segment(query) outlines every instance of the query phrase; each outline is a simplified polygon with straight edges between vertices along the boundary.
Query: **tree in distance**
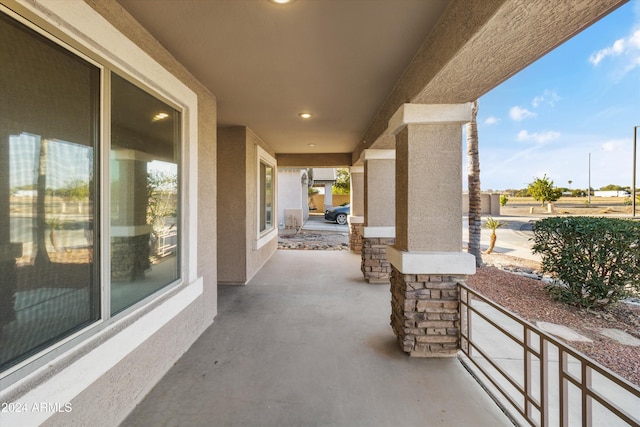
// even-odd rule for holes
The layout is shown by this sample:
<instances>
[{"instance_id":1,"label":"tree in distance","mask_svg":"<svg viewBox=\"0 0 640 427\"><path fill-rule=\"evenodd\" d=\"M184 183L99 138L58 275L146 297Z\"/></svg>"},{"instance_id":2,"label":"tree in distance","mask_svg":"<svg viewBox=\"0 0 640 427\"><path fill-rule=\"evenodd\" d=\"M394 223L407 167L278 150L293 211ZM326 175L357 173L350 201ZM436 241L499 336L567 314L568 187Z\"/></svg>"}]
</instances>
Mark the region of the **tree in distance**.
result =
<instances>
[{"instance_id":1,"label":"tree in distance","mask_svg":"<svg viewBox=\"0 0 640 427\"><path fill-rule=\"evenodd\" d=\"M528 185L528 192L536 201L540 201L544 207L545 202L553 202L558 200L562 195L562 190L554 187L554 182L548 178L546 174L541 178L536 178L533 182Z\"/></svg>"}]
</instances>

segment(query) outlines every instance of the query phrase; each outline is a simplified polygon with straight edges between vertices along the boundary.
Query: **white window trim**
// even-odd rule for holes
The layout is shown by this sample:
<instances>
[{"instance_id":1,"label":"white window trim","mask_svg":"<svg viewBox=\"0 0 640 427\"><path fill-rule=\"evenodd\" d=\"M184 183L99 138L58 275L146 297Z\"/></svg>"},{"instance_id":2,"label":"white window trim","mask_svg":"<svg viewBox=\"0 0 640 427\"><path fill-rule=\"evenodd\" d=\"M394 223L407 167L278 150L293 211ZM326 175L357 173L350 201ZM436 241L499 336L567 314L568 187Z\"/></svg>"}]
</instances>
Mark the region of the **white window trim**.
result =
<instances>
[{"instance_id":1,"label":"white window trim","mask_svg":"<svg viewBox=\"0 0 640 427\"><path fill-rule=\"evenodd\" d=\"M197 95L82 0L41 0L37 3L27 0L5 0L7 9L0 5L2 11L12 10L31 19L67 49L78 55L76 48L89 53L92 61L137 80L179 107L182 118L181 134L182 138L181 153L182 226L181 277L182 288L169 287L157 293L105 325L104 316L93 324L39 354L48 356L48 364L38 367L30 366L39 356L35 356L20 364L17 370L11 369L0 378L0 401L12 401L16 395L22 400L42 400L38 393L45 387L54 394L74 383L75 387L67 395L67 402L96 380L87 375L83 367L89 360L92 367L101 366L100 372L106 372L117 364L146 339L150 331L159 329L203 294L203 284L197 273L198 174L198 120ZM154 326L144 335L130 331L113 334L117 324L129 324L134 321ZM108 111L103 105L101 116L101 148L108 146ZM110 212L108 180L102 179L101 212ZM102 245L110 242L108 218L101 219ZM47 383L24 394L20 393L25 383L45 381ZM109 156L102 155L102 170L108 172ZM85 354L77 360L68 356L81 349ZM51 415L41 412L39 424ZM101 81L103 91L109 88L108 82ZM102 257L103 272L109 267ZM51 376L56 370L66 373ZM169 299L157 297L170 293ZM102 92L102 102L108 97ZM29 25L39 31L43 31L34 25ZM122 349L114 352L113 347ZM72 366L78 369L64 369Z\"/></svg>"},{"instance_id":2,"label":"white window trim","mask_svg":"<svg viewBox=\"0 0 640 427\"><path fill-rule=\"evenodd\" d=\"M256 145L257 151L256 172L257 170L256 189L257 194L256 197L256 231L255 250L259 249L265 245L273 239L277 237L278 230L277 225L278 221L277 214L277 160L261 147ZM260 230L260 213L261 205L260 194L261 196L260 167L261 162L267 164L273 168L273 182L272 221L271 228L263 231Z\"/></svg>"}]
</instances>

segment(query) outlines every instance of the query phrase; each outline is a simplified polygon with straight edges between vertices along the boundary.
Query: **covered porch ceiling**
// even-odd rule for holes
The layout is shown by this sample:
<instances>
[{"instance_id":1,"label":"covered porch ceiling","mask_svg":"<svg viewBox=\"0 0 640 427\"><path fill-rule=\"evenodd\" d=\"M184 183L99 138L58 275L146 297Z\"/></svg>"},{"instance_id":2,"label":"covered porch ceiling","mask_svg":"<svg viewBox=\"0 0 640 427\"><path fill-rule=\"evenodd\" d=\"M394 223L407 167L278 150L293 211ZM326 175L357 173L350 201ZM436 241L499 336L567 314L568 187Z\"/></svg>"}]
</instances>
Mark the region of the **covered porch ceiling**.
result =
<instances>
[{"instance_id":1,"label":"covered porch ceiling","mask_svg":"<svg viewBox=\"0 0 640 427\"><path fill-rule=\"evenodd\" d=\"M458 103L472 101L627 1L619 0L512 1L508 0L298 0L281 6L269 0L117 0L136 19L217 97L219 126L247 126L255 132L284 160L301 164L320 154L339 153L339 163L355 164L364 148L393 148L394 140L385 134L389 119L403 103ZM303 111L312 114L308 120L298 116Z\"/></svg>"}]
</instances>

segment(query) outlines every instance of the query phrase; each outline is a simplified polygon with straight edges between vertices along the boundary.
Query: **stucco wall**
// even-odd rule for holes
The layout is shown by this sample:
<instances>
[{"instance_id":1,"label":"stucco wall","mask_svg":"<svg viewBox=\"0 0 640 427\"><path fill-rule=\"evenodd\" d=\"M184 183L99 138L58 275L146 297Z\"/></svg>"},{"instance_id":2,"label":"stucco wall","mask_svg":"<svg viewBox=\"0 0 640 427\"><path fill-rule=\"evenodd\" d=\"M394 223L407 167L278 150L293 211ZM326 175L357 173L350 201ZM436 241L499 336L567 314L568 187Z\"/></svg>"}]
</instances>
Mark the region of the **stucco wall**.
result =
<instances>
[{"instance_id":1,"label":"stucco wall","mask_svg":"<svg viewBox=\"0 0 640 427\"><path fill-rule=\"evenodd\" d=\"M352 172L350 182L351 180L351 193L350 197L351 209L351 215L358 216L364 216L364 173L360 172L356 173ZM393 196L395 201L395 193ZM395 181L394 183L394 190L395 188Z\"/></svg>"},{"instance_id":2,"label":"stucco wall","mask_svg":"<svg viewBox=\"0 0 640 427\"><path fill-rule=\"evenodd\" d=\"M275 157L273 150L252 131L247 128L246 149L246 204L247 208L246 213L246 231L245 235L246 241L246 280L249 281L255 274L277 250L277 233L272 240L260 248L256 248L257 238L258 210L257 202L258 182L258 152L257 147L259 146L273 157ZM274 220L274 225L277 230L278 218L276 214ZM275 206L274 212L278 211L277 206ZM277 202L277 193L274 202ZM275 187L277 189L277 181Z\"/></svg>"},{"instance_id":3,"label":"stucco wall","mask_svg":"<svg viewBox=\"0 0 640 427\"><path fill-rule=\"evenodd\" d=\"M278 226L281 228L287 225L287 217L285 213L286 209L296 209L300 211L300 216L299 221L304 221L305 217L305 206L306 208L306 215L308 218L308 209L306 193L307 186L302 184L303 171L299 169L285 169L287 170L278 169ZM301 226L302 222L296 225ZM304 192L304 198L302 197Z\"/></svg>"},{"instance_id":4,"label":"stucco wall","mask_svg":"<svg viewBox=\"0 0 640 427\"><path fill-rule=\"evenodd\" d=\"M277 232L274 238L259 248L257 247L258 201L258 146L273 156L273 150L248 128L237 126L218 129L218 183L222 191L218 195L218 244L221 249L218 253L218 279L221 284L246 284L277 249ZM277 231L278 216L276 213L274 225ZM277 190L275 203L277 204ZM278 212L276 205L274 211Z\"/></svg>"},{"instance_id":5,"label":"stucco wall","mask_svg":"<svg viewBox=\"0 0 640 427\"><path fill-rule=\"evenodd\" d=\"M44 414L45 420L36 424L49 425L118 425L213 320L217 312L217 279L216 260L216 99L114 0L86 0L88 7L80 1L43 2L44 13L39 6L27 0L19 2L27 9L54 22L48 29L62 28L62 32L72 27L73 41L101 52L112 50L113 38L108 41L103 34L120 32L135 44L196 95L198 115L191 118L190 123L197 123L197 150L189 153L198 161L185 171L185 179L196 185L193 197L198 199L197 211L185 210L195 226L189 240L197 239L197 256L189 257L189 244L184 247L193 276L199 275L202 279L174 289L141 309L126 315L109 327L62 354L42 370L27 376L20 384L8 391L7 399L27 398L34 394L43 401L55 402L67 394L74 411L67 413ZM85 378L93 376L94 372L100 372L99 376L87 386L63 380L76 378L86 382ZM153 74L123 63L121 67L152 79ZM82 21L100 23L89 28L77 29ZM122 356L114 356L122 346L132 349ZM107 361L107 365L97 363L86 365L87 360ZM75 24L67 24L66 19L74 20ZM166 317L153 316L164 312ZM130 337L126 332L136 330ZM117 63L119 58L108 58ZM118 38L123 45L125 38ZM146 331L142 325L149 325Z\"/></svg>"},{"instance_id":6,"label":"stucco wall","mask_svg":"<svg viewBox=\"0 0 640 427\"><path fill-rule=\"evenodd\" d=\"M407 251L430 251L461 252L462 240L460 219L462 214L461 190L462 186L461 146L462 136L462 126L436 124L424 125L408 125L396 137L396 249Z\"/></svg>"},{"instance_id":7,"label":"stucco wall","mask_svg":"<svg viewBox=\"0 0 640 427\"><path fill-rule=\"evenodd\" d=\"M217 225L218 238L218 245L225 250L218 251L218 280L222 283L245 283L247 279L246 270L247 242L244 238L247 219L245 213L247 209L247 200L245 196L248 184L246 177L248 166L245 159L247 149L246 138L246 127L232 127L218 129L218 147L217 172L219 187L225 190L219 192L217 202L218 213L220 220Z\"/></svg>"},{"instance_id":8,"label":"stucco wall","mask_svg":"<svg viewBox=\"0 0 640 427\"><path fill-rule=\"evenodd\" d=\"M377 160L368 160L365 165L364 207L365 219L365 226L371 227L386 226L395 226L395 160L391 159Z\"/></svg>"}]
</instances>

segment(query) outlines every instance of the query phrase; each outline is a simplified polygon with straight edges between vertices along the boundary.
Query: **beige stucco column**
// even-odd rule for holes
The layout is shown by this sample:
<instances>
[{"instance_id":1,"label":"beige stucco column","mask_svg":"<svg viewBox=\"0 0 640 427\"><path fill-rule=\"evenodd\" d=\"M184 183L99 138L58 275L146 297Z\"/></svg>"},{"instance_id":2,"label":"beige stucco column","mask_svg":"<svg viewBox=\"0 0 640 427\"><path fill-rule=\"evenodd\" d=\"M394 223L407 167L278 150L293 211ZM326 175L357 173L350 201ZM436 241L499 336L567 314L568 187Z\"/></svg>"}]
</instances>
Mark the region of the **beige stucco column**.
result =
<instances>
[{"instance_id":1,"label":"beige stucco column","mask_svg":"<svg viewBox=\"0 0 640 427\"><path fill-rule=\"evenodd\" d=\"M460 314L457 283L465 280L466 276L475 272L474 256L462 251L462 125L470 120L471 104L438 105L404 104L389 121L389 131L396 136L396 244L388 249L388 257L392 267L391 281L392 303L391 323L403 350L413 356L437 357L455 355L459 348Z\"/></svg>"},{"instance_id":2,"label":"beige stucco column","mask_svg":"<svg viewBox=\"0 0 640 427\"><path fill-rule=\"evenodd\" d=\"M366 280L371 283L388 283L391 272L391 267L387 259L387 246L395 242L395 149L367 149L362 154L361 158L364 164L364 221L362 255L361 269Z\"/></svg>"},{"instance_id":3,"label":"beige stucco column","mask_svg":"<svg viewBox=\"0 0 640 427\"><path fill-rule=\"evenodd\" d=\"M147 192L147 165L150 160L146 154L139 151L127 149L112 150L111 156L112 162L117 162L118 178L121 186L113 203L118 208L118 214L112 216L111 227L111 277L120 280L136 280L145 277L145 271L150 268L150 253L149 240L153 230L151 225L147 223L147 210L149 198Z\"/></svg>"},{"instance_id":4,"label":"beige stucco column","mask_svg":"<svg viewBox=\"0 0 640 427\"><path fill-rule=\"evenodd\" d=\"M362 245L362 238L364 223L364 166L353 166L349 169L350 173L350 214L348 218L349 226L349 244L350 250L356 253L361 253Z\"/></svg>"},{"instance_id":5,"label":"beige stucco column","mask_svg":"<svg viewBox=\"0 0 640 427\"><path fill-rule=\"evenodd\" d=\"M325 187L324 196L324 211L333 207L332 189L333 185L334 184L328 183L326 183L324 187Z\"/></svg>"}]
</instances>

